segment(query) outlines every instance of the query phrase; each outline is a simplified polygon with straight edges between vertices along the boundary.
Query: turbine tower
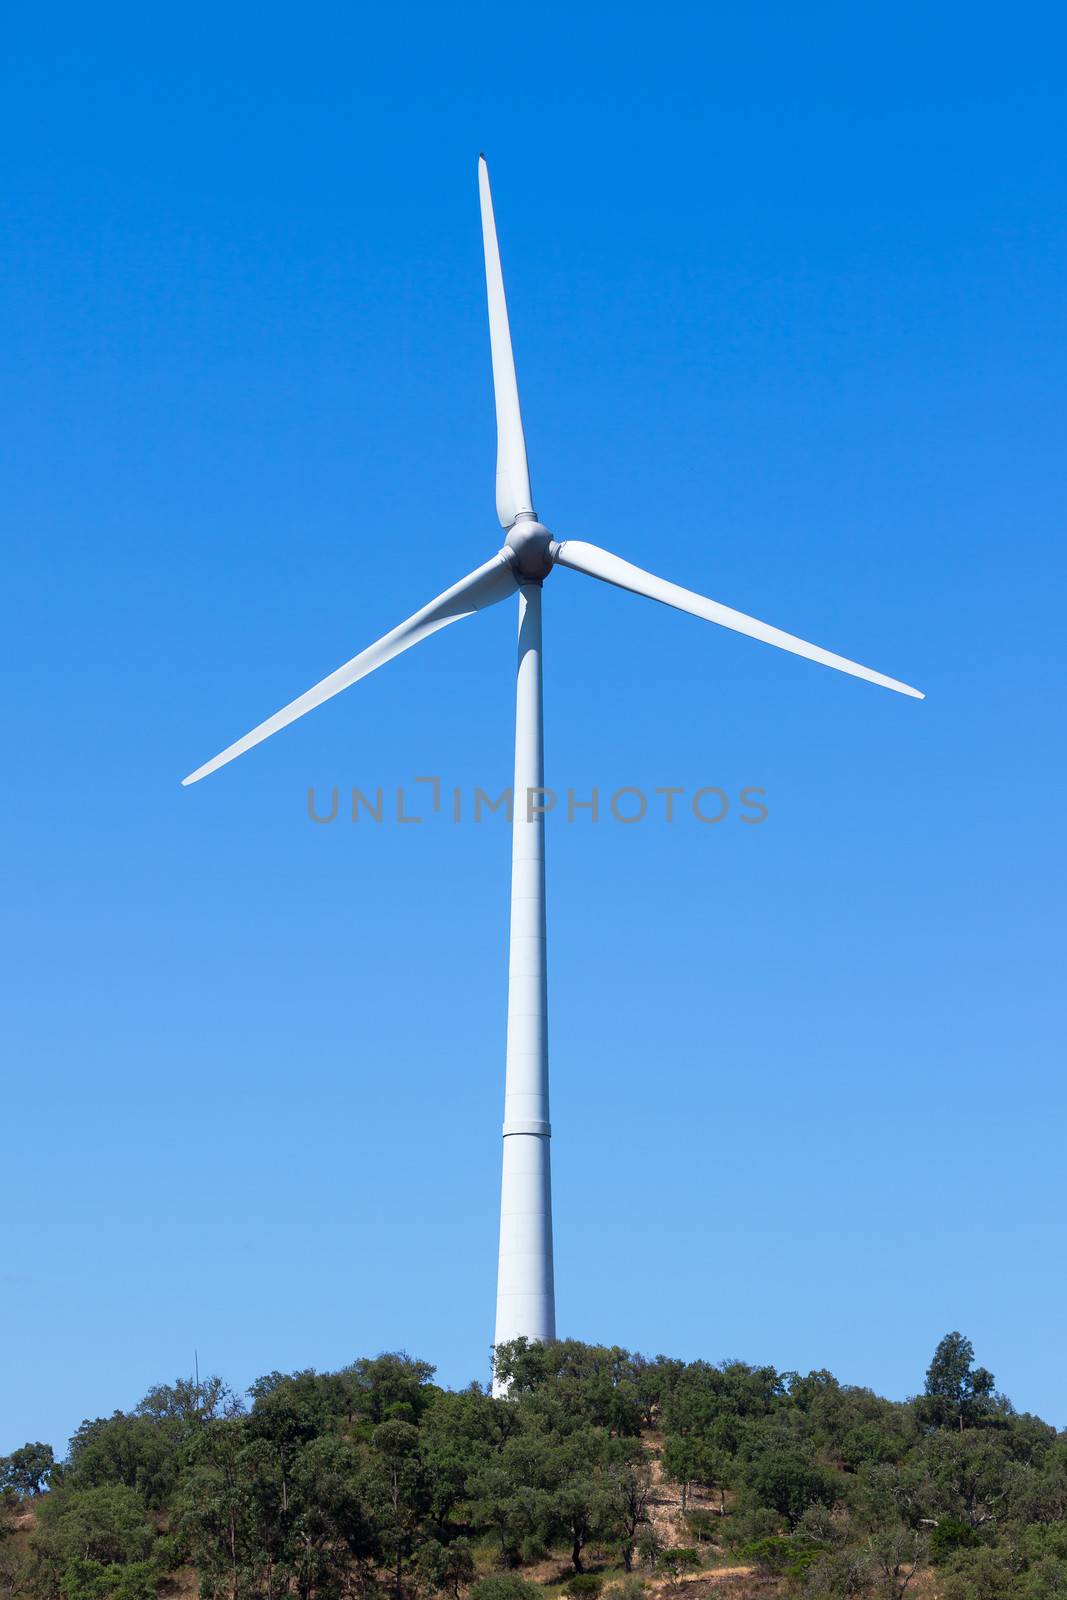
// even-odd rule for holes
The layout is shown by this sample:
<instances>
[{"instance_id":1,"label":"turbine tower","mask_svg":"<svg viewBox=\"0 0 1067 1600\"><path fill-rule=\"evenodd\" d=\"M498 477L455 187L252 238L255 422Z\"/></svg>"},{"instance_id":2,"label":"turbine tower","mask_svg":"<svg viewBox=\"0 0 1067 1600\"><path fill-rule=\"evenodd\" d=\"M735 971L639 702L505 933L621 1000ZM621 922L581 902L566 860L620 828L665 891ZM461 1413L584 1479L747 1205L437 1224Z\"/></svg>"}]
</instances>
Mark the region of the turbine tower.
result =
<instances>
[{"instance_id":1,"label":"turbine tower","mask_svg":"<svg viewBox=\"0 0 1067 1600\"><path fill-rule=\"evenodd\" d=\"M568 568L907 696L923 699L918 690L654 575L593 544L571 539L556 541L534 512L494 214L485 157L479 156L478 170L497 428L496 506L506 542L497 554L373 644L185 778L184 785L195 783L445 626L517 595L518 617L510 939L505 1101L495 1345L522 1336L537 1342L555 1338L547 1034L547 985L544 823L540 802L544 786L542 673L542 588L555 565Z\"/></svg>"}]
</instances>

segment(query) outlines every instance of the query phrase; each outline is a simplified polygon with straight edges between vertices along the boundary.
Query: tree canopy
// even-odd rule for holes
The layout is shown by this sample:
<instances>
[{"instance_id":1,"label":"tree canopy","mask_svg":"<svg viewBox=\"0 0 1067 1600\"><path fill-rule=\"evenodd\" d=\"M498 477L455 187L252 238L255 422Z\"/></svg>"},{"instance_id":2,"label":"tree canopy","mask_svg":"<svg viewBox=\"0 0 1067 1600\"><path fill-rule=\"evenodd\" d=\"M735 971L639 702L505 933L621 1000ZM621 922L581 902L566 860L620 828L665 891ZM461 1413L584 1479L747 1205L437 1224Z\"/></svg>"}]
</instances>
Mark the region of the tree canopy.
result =
<instances>
[{"instance_id":1,"label":"tree canopy","mask_svg":"<svg viewBox=\"0 0 1067 1600\"><path fill-rule=\"evenodd\" d=\"M751 1593L881 1597L916 1593L930 1567L943 1600L1030 1600L1067 1593L1067 1437L1036 1417L1016 1414L964 1336L954 1331L937 1343L920 1396L895 1403L818 1370L805 1375L737 1362L683 1361L565 1340L543 1345L517 1341L495 1352L507 1399L476 1383L456 1392L437 1385L433 1365L400 1352L359 1359L337 1372L271 1372L238 1397L218 1378L156 1386L133 1409L83 1422L59 1464L46 1444L27 1443L0 1461L0 1600L156 1600L190 1568L202 1600L428 1600L536 1600L545 1584L565 1583L570 1600L637 1600L652 1575L671 1585L716 1564L730 1568L735 1596Z\"/></svg>"}]
</instances>

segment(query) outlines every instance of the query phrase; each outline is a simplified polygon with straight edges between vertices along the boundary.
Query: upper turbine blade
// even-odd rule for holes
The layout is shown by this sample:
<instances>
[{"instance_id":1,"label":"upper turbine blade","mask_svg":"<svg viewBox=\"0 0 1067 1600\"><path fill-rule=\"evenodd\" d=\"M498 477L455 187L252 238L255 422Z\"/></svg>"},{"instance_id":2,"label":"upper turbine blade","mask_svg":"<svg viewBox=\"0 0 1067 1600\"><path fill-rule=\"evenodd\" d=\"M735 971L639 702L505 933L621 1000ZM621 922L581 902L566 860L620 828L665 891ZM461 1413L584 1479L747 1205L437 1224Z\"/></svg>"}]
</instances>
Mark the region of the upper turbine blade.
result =
<instances>
[{"instance_id":1,"label":"upper turbine blade","mask_svg":"<svg viewBox=\"0 0 1067 1600\"><path fill-rule=\"evenodd\" d=\"M793 653L911 697L926 698L917 689L679 586L661 579L590 543L568 540L555 547L554 559L560 564Z\"/></svg>"},{"instance_id":2,"label":"upper turbine blade","mask_svg":"<svg viewBox=\"0 0 1067 1600\"><path fill-rule=\"evenodd\" d=\"M487 165L484 155L480 155L478 164L480 197L498 442L496 485L497 513L502 526L508 529L520 513L533 511L525 442L521 418L509 323Z\"/></svg>"},{"instance_id":3,"label":"upper turbine blade","mask_svg":"<svg viewBox=\"0 0 1067 1600\"><path fill-rule=\"evenodd\" d=\"M448 624L509 597L518 587L509 565L502 555L497 555L390 632L182 780L185 786L200 780Z\"/></svg>"}]
</instances>

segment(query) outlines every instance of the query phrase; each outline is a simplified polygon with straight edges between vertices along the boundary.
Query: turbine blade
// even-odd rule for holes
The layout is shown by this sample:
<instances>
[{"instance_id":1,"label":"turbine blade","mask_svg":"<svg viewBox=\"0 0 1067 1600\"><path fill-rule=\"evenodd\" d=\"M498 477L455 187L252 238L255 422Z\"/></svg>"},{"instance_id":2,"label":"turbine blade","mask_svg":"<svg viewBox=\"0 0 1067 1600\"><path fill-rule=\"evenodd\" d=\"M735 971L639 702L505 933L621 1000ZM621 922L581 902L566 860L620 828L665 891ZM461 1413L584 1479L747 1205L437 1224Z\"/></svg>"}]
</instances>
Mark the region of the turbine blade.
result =
<instances>
[{"instance_id":1,"label":"turbine blade","mask_svg":"<svg viewBox=\"0 0 1067 1600\"><path fill-rule=\"evenodd\" d=\"M373 644L182 780L187 786L208 775L445 626L516 594L518 586L506 558L498 554Z\"/></svg>"},{"instance_id":2,"label":"turbine blade","mask_svg":"<svg viewBox=\"0 0 1067 1600\"><path fill-rule=\"evenodd\" d=\"M478 170L497 428L496 505L501 526L508 529L520 513L533 511L525 442L521 417L509 323L487 165L484 155L479 155Z\"/></svg>"},{"instance_id":3,"label":"turbine blade","mask_svg":"<svg viewBox=\"0 0 1067 1600\"><path fill-rule=\"evenodd\" d=\"M567 540L554 548L554 558L557 563L803 657L911 697L923 699L924 695L914 688L733 609L655 576L595 545L581 541Z\"/></svg>"}]
</instances>

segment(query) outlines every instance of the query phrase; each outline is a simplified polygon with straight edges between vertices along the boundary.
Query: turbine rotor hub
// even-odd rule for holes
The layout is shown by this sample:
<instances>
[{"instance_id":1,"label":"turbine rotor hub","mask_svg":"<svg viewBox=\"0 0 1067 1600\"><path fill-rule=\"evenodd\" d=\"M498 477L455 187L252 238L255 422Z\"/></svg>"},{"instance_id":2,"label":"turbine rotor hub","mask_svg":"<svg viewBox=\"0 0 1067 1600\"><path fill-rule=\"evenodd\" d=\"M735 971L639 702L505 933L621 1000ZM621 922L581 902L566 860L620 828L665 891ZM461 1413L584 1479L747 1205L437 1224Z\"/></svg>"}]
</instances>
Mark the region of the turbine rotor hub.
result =
<instances>
[{"instance_id":1,"label":"turbine rotor hub","mask_svg":"<svg viewBox=\"0 0 1067 1600\"><path fill-rule=\"evenodd\" d=\"M548 530L538 521L533 513L521 513L507 531L503 553L511 565L517 577L525 581L542 581L550 573L553 564L552 549L554 542Z\"/></svg>"}]
</instances>

